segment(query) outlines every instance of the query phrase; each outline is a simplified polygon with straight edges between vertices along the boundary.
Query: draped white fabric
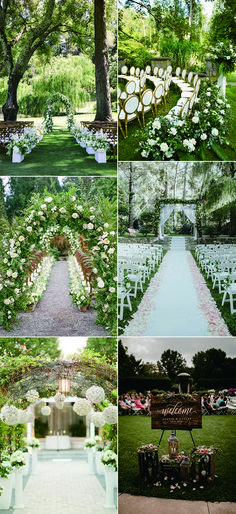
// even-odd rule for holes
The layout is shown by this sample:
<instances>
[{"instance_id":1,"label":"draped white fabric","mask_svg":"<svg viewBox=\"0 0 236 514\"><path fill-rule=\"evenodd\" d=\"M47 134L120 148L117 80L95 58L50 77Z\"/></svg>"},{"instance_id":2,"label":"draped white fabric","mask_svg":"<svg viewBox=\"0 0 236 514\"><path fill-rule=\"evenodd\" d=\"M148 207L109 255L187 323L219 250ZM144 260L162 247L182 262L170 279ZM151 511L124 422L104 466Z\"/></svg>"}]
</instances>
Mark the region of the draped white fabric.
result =
<instances>
[{"instance_id":1,"label":"draped white fabric","mask_svg":"<svg viewBox=\"0 0 236 514\"><path fill-rule=\"evenodd\" d=\"M161 206L160 218L159 235L160 239L164 239L164 225L166 221L167 221L174 209L176 205L178 205L178 208L183 211L185 215L186 215L190 222L194 224L194 239L197 239L196 220L196 205L187 204L185 205L179 204L166 204Z\"/></svg>"},{"instance_id":2,"label":"draped white fabric","mask_svg":"<svg viewBox=\"0 0 236 514\"><path fill-rule=\"evenodd\" d=\"M173 204L169 204L165 205L162 205L161 207L160 218L159 235L160 239L163 239L164 237L164 225L166 221L167 221L174 209L175 205Z\"/></svg>"}]
</instances>

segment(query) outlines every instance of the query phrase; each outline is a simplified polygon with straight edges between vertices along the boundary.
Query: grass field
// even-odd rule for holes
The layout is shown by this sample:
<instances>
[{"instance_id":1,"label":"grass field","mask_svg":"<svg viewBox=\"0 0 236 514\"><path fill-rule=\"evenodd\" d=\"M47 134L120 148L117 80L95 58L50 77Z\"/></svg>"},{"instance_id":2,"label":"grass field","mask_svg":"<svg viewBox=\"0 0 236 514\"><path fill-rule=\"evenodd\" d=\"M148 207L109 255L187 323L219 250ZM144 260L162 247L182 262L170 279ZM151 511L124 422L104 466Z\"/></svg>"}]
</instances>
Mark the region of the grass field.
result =
<instances>
[{"instance_id":1,"label":"grass field","mask_svg":"<svg viewBox=\"0 0 236 514\"><path fill-rule=\"evenodd\" d=\"M170 485L163 487L159 487L153 486L147 487L140 482L137 455L137 448L144 444L158 444L161 434L161 430L151 430L151 418L145 415L131 416L119 416L119 493L177 499L211 501L236 501L236 490L235 486L236 466L235 452L236 436L236 419L234 415L212 416L202 416L203 428L199 429L193 430L193 435L196 446L213 444L220 446L222 453L216 457L216 473L217 477L214 482L201 489L195 484L196 489L194 492L192 484L170 492ZM179 451L183 451L188 452L193 446L189 432L182 431L178 431L177 436L179 440ZM160 455L168 453L168 444L167 440L170 435L170 431L166 431L161 442L160 449Z\"/></svg>"},{"instance_id":2,"label":"grass field","mask_svg":"<svg viewBox=\"0 0 236 514\"><path fill-rule=\"evenodd\" d=\"M214 149L198 150L200 151L194 153L178 152L178 160L183 161L235 161L236 159L236 86L227 86L227 99L231 106L231 118L229 130L227 137L229 145L223 147L219 145L215 145ZM119 161L127 161L131 160L136 161L141 161L148 160L141 156L141 150L139 146L139 142L142 141L142 130L139 126L138 121L135 120L128 124L128 138L125 140L119 130L119 136L118 153ZM160 104L158 107L157 117L162 115L166 115L169 111L177 102L180 96L173 88L170 95L170 102L167 104L166 109ZM146 124L154 119L150 111L145 117L145 122Z\"/></svg>"}]
</instances>

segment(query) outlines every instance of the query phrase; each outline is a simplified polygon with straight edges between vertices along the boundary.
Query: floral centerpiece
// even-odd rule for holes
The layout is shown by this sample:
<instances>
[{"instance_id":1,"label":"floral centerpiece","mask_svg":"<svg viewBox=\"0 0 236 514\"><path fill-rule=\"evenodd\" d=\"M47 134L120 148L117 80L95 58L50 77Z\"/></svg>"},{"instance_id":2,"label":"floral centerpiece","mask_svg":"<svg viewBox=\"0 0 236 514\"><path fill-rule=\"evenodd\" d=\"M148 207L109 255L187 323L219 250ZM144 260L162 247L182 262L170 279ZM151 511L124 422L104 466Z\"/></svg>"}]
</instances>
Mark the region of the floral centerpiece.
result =
<instances>
[{"instance_id":1,"label":"floral centerpiece","mask_svg":"<svg viewBox=\"0 0 236 514\"><path fill-rule=\"evenodd\" d=\"M13 469L13 468L10 462L10 456L9 459L5 458L3 462L2 460L0 463L0 477L3 478L8 478L11 473L12 473Z\"/></svg>"},{"instance_id":2,"label":"floral centerpiece","mask_svg":"<svg viewBox=\"0 0 236 514\"><path fill-rule=\"evenodd\" d=\"M109 148L110 146L108 141L107 140L107 135L103 132L102 128L100 131L96 132L93 139L91 143L92 148L97 152L101 153L106 152Z\"/></svg>"},{"instance_id":3,"label":"floral centerpiece","mask_svg":"<svg viewBox=\"0 0 236 514\"><path fill-rule=\"evenodd\" d=\"M202 457L206 455L219 455L221 452L221 448L215 445L203 446L205 445L201 446L194 447L190 450L189 455L191 460L197 459Z\"/></svg>"},{"instance_id":4,"label":"floral centerpiece","mask_svg":"<svg viewBox=\"0 0 236 514\"><path fill-rule=\"evenodd\" d=\"M117 470L118 459L116 453L109 449L102 452L101 462L105 465L108 465L113 467L116 472Z\"/></svg>"},{"instance_id":5,"label":"floral centerpiece","mask_svg":"<svg viewBox=\"0 0 236 514\"><path fill-rule=\"evenodd\" d=\"M89 438L85 440L85 448L95 448L97 446L98 442L101 442L102 440L100 436L96 436L93 438Z\"/></svg>"}]
</instances>

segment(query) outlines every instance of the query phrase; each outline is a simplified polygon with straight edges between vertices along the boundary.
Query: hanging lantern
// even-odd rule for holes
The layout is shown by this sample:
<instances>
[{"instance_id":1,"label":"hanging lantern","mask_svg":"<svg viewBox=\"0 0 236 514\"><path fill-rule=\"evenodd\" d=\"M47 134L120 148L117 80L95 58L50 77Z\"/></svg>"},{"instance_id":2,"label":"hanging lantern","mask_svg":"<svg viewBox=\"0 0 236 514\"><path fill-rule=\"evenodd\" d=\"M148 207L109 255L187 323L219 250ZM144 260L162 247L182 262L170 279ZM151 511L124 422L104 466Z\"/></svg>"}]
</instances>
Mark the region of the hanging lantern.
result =
<instances>
[{"instance_id":1,"label":"hanging lantern","mask_svg":"<svg viewBox=\"0 0 236 514\"><path fill-rule=\"evenodd\" d=\"M178 456L178 440L176 436L174 431L172 431L172 433L170 437L168 439L168 443L169 459L174 458Z\"/></svg>"},{"instance_id":2,"label":"hanging lantern","mask_svg":"<svg viewBox=\"0 0 236 514\"><path fill-rule=\"evenodd\" d=\"M70 392L70 380L66 378L62 378L64 379L59 379L58 382L59 388L59 392L63 394L66 394Z\"/></svg>"},{"instance_id":3,"label":"hanging lantern","mask_svg":"<svg viewBox=\"0 0 236 514\"><path fill-rule=\"evenodd\" d=\"M181 462L180 467L180 478L181 482L185 482L186 483L190 482L191 476L191 464L187 456L185 456L183 461Z\"/></svg>"}]
</instances>

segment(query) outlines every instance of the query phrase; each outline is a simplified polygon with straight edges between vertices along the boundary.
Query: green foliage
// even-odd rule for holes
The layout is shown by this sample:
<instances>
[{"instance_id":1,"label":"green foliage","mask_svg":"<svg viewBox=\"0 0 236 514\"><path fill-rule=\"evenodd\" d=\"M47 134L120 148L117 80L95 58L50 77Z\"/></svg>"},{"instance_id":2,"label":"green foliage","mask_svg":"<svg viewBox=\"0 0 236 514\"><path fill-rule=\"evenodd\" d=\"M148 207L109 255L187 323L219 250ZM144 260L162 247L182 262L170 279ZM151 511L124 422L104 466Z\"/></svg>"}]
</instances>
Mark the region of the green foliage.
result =
<instances>
[{"instance_id":1,"label":"green foliage","mask_svg":"<svg viewBox=\"0 0 236 514\"><path fill-rule=\"evenodd\" d=\"M165 36L161 39L160 46L160 55L164 57L167 56L171 58L171 64L174 71L178 66L183 69L185 68L190 71L205 72L205 50L200 43L187 40L180 41L174 38L168 38Z\"/></svg>"},{"instance_id":2,"label":"green foliage","mask_svg":"<svg viewBox=\"0 0 236 514\"><path fill-rule=\"evenodd\" d=\"M105 356L106 361L110 364L116 364L117 360L117 342L116 338L103 338L89 337L87 340L86 344L86 348L94 351L104 356Z\"/></svg>"},{"instance_id":3,"label":"green foliage","mask_svg":"<svg viewBox=\"0 0 236 514\"><path fill-rule=\"evenodd\" d=\"M25 434L25 426L21 424L19 425L7 425L0 420L0 453L5 450L8 454L19 449L23 449L25 446L24 436Z\"/></svg>"},{"instance_id":4,"label":"green foliage","mask_svg":"<svg viewBox=\"0 0 236 514\"><path fill-rule=\"evenodd\" d=\"M59 342L58 338L50 337L42 338L27 338L23 337L19 338L6 338L0 337L0 356L17 357L27 355L25 356L40 357L46 359L57 359L60 355Z\"/></svg>"}]
</instances>

